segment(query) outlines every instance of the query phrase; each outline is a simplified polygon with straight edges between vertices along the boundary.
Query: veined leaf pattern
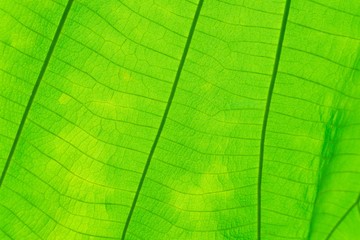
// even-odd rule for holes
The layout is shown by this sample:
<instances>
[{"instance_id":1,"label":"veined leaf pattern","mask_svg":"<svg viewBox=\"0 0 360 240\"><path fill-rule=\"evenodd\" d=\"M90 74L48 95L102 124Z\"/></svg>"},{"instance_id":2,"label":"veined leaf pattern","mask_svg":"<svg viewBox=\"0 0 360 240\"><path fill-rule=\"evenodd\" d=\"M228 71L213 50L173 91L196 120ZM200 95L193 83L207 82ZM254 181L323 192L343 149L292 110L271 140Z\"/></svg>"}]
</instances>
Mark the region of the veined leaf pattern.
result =
<instances>
[{"instance_id":1,"label":"veined leaf pattern","mask_svg":"<svg viewBox=\"0 0 360 240\"><path fill-rule=\"evenodd\" d=\"M168 0L140 1L122 0L96 1L74 0L38 1L0 1L1 88L0 97L0 239L357 239L360 235L360 88L360 3L355 0L273 0L269 1L191 0L172 1Z\"/></svg>"}]
</instances>

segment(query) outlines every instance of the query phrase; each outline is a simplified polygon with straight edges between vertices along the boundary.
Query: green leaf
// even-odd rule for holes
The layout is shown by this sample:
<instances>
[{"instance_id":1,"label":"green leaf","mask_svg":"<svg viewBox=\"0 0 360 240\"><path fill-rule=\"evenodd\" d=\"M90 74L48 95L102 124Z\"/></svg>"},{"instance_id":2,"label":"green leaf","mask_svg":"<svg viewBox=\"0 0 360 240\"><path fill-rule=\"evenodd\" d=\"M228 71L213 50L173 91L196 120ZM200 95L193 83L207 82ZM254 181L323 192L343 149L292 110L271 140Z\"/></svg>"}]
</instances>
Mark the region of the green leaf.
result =
<instances>
[{"instance_id":1,"label":"green leaf","mask_svg":"<svg viewBox=\"0 0 360 240\"><path fill-rule=\"evenodd\" d=\"M0 5L0 239L256 239L358 239L360 235L360 6L359 0L245 0L241 1L219 0L122 0L96 1L74 0L41 1L3 0Z\"/></svg>"}]
</instances>

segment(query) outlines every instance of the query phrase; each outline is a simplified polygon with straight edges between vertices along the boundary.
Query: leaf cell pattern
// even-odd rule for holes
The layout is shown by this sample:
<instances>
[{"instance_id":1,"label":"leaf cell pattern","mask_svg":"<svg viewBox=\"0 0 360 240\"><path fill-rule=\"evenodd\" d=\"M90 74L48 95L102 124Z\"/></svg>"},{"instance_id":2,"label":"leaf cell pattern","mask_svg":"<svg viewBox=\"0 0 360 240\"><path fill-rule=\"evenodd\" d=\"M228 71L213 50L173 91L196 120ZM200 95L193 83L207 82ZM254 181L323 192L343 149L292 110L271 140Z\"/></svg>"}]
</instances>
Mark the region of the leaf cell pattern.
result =
<instances>
[{"instance_id":1,"label":"leaf cell pattern","mask_svg":"<svg viewBox=\"0 0 360 240\"><path fill-rule=\"evenodd\" d=\"M0 2L0 170L0 239L358 239L360 234L360 83L360 3L356 0L245 0L241 1L219 0L151 0L137 1L129 0L87 1L83 0L15 1L6 0Z\"/></svg>"}]
</instances>

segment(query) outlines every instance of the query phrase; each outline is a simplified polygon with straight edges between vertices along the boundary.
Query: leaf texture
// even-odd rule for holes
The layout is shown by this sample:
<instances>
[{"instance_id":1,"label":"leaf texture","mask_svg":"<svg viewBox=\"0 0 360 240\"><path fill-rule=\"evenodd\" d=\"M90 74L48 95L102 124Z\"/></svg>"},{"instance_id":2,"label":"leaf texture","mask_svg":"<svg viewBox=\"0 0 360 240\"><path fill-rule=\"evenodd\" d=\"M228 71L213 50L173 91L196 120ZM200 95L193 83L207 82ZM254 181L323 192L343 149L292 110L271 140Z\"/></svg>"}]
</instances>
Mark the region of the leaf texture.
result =
<instances>
[{"instance_id":1,"label":"leaf texture","mask_svg":"<svg viewBox=\"0 0 360 240\"><path fill-rule=\"evenodd\" d=\"M38 1L0 1L0 151L0 239L340 239L358 239L360 234L360 3L356 0L272 0L268 1L250 0L237 1L223 0L148 0L140 1L122 0L96 1L74 0Z\"/></svg>"}]
</instances>

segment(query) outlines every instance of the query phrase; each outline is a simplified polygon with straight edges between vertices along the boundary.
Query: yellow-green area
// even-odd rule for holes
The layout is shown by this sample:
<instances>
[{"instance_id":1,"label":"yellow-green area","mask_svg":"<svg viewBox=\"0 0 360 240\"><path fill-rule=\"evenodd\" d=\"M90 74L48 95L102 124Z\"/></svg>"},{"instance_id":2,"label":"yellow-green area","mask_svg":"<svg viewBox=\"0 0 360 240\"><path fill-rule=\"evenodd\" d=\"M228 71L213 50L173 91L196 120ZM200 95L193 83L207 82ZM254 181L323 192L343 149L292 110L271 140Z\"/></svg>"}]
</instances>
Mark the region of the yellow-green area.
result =
<instances>
[{"instance_id":1,"label":"yellow-green area","mask_svg":"<svg viewBox=\"0 0 360 240\"><path fill-rule=\"evenodd\" d=\"M222 0L46 0L2 0L0 7L0 239L30 240L34 239L136 239L151 240L274 239L355 240L360 238L360 1L356 0L244 0L240 1Z\"/></svg>"}]
</instances>

